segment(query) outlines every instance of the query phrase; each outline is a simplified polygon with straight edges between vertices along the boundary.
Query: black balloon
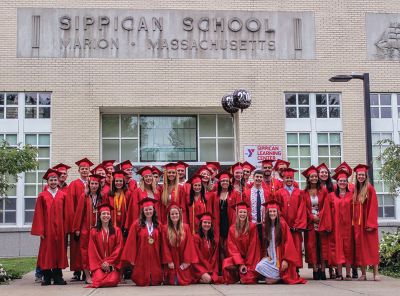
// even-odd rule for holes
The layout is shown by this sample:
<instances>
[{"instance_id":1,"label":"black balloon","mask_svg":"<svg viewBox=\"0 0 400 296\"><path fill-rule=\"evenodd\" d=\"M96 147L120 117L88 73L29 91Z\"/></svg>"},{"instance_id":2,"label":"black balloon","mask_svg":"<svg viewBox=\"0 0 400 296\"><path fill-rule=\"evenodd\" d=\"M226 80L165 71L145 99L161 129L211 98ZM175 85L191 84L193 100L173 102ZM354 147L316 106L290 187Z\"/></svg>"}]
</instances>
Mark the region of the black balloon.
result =
<instances>
[{"instance_id":1,"label":"black balloon","mask_svg":"<svg viewBox=\"0 0 400 296\"><path fill-rule=\"evenodd\" d=\"M224 110L229 113L232 114L237 113L239 109L234 106L233 97L232 95L228 94L229 95L224 95L221 101L221 104Z\"/></svg>"},{"instance_id":2,"label":"black balloon","mask_svg":"<svg viewBox=\"0 0 400 296\"><path fill-rule=\"evenodd\" d=\"M247 90L241 89L239 89L234 91L232 97L233 97L233 101L234 107L235 107L242 110L243 112L243 109L246 109L251 106L251 98L250 94Z\"/></svg>"}]
</instances>

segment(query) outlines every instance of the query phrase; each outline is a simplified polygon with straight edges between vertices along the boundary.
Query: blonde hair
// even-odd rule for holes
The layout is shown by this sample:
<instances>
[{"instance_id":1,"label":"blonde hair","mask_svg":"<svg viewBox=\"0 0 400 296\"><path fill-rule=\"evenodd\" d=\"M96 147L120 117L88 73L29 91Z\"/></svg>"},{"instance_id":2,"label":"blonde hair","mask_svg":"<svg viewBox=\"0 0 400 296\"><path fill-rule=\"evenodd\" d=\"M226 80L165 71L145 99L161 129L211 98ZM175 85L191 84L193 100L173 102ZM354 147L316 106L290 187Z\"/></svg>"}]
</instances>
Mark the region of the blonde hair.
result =
<instances>
[{"instance_id":1,"label":"blonde hair","mask_svg":"<svg viewBox=\"0 0 400 296\"><path fill-rule=\"evenodd\" d=\"M177 224L177 228L176 231L173 223L170 217L170 212L167 213L167 223L168 227L167 230L168 240L171 246L178 246L180 243L185 237L184 227L182 219L182 211L181 209L177 209L179 212L179 219Z\"/></svg>"},{"instance_id":2,"label":"blonde hair","mask_svg":"<svg viewBox=\"0 0 400 296\"><path fill-rule=\"evenodd\" d=\"M169 181L167 175L167 170L165 170L163 174L163 190L161 198L161 201L164 206L167 206L168 202L168 191ZM178 197L178 190L179 182L178 177L176 174L175 180L175 184L173 184L174 188L174 193L175 195L173 199L174 200L176 201ZM172 200L172 197L171 198Z\"/></svg>"},{"instance_id":3,"label":"blonde hair","mask_svg":"<svg viewBox=\"0 0 400 296\"><path fill-rule=\"evenodd\" d=\"M151 189L153 193L153 194L157 194L158 193L157 184L154 178L153 179L151 186ZM144 192L145 192L145 188L144 179L142 176L139 182L139 188Z\"/></svg>"},{"instance_id":4,"label":"blonde hair","mask_svg":"<svg viewBox=\"0 0 400 296\"><path fill-rule=\"evenodd\" d=\"M355 180L355 182L353 198L353 203L357 202L358 200L362 205L368 197L369 178L367 172L365 172L366 176L366 180L365 180L362 185L358 180L356 175Z\"/></svg>"},{"instance_id":5,"label":"blonde hair","mask_svg":"<svg viewBox=\"0 0 400 296\"><path fill-rule=\"evenodd\" d=\"M246 218L245 222L244 227L241 228L240 223L240 219L238 213L236 214L235 231L235 237L237 238L239 234L243 233L243 234L248 232L249 230L249 225L250 225L248 216L246 213Z\"/></svg>"}]
</instances>

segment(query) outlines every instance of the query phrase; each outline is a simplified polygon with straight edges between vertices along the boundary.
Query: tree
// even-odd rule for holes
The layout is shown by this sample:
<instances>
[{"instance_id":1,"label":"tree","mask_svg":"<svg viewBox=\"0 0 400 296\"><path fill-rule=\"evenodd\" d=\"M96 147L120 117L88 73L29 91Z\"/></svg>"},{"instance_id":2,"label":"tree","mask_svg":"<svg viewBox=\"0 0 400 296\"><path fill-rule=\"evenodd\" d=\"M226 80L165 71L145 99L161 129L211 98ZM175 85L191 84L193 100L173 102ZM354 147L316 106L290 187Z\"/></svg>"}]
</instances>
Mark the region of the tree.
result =
<instances>
[{"instance_id":1,"label":"tree","mask_svg":"<svg viewBox=\"0 0 400 296\"><path fill-rule=\"evenodd\" d=\"M383 163L382 167L380 171L381 178L389 185L389 191L392 193L396 193L396 191L398 196L400 192L400 145L395 144L391 139L385 139L378 142L378 145L384 146L383 152L378 156L378 160L381 160Z\"/></svg>"},{"instance_id":2,"label":"tree","mask_svg":"<svg viewBox=\"0 0 400 296\"><path fill-rule=\"evenodd\" d=\"M14 181L12 181L17 179L17 175L20 173L37 169L38 163L36 159L38 151L36 148L29 145L24 146L20 145L16 147L11 147L5 140L0 143L0 199L6 197L8 190L14 186Z\"/></svg>"}]
</instances>

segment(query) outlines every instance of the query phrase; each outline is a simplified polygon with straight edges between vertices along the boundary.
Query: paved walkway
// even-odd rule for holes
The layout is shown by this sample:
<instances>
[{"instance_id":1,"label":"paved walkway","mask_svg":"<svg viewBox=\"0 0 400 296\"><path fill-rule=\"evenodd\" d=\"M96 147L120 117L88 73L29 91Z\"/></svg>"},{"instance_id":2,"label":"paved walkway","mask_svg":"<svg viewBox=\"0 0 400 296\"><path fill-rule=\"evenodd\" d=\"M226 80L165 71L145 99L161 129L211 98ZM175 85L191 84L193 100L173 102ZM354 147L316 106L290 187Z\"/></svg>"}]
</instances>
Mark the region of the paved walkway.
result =
<instances>
[{"instance_id":1,"label":"paved walkway","mask_svg":"<svg viewBox=\"0 0 400 296\"><path fill-rule=\"evenodd\" d=\"M203 295L293 295L317 295L324 296L333 295L337 296L358 295L383 295L387 296L394 295L400 295L400 280L382 276L380 282L368 281L363 282L355 281L348 282L344 281L338 282L334 280L320 281L316 281L310 280L306 285L292 285L294 286L282 285L267 286L262 284L256 285L195 285L183 287L162 286L156 287L135 287L130 280L116 288L95 289L83 288L82 282L78 282L70 283L66 286L51 286L43 287L38 283L34 283L34 272L26 274L23 279L14 281L9 285L0 285L0 294L4 296L77 296L95 296L110 295L111 291L114 296L137 295L150 296L154 295L173 296L188 295L192 296ZM311 277L311 270L301 270L302 275L307 279ZM72 277L72 272L64 272L64 278L68 280ZM367 275L372 278L371 274Z\"/></svg>"}]
</instances>

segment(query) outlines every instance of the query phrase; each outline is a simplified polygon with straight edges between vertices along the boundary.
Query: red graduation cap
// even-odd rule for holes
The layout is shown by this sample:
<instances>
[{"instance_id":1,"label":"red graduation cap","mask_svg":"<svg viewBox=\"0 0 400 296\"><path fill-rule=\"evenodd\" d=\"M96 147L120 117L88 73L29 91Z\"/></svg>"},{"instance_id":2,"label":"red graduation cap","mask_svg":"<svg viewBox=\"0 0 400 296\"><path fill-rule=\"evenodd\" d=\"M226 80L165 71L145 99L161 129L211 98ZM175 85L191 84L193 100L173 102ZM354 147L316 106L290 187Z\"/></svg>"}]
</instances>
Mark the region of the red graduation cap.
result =
<instances>
[{"instance_id":1,"label":"red graduation cap","mask_svg":"<svg viewBox=\"0 0 400 296\"><path fill-rule=\"evenodd\" d=\"M133 168L133 166L130 160L126 160L122 162L119 165L120 170L131 169Z\"/></svg>"},{"instance_id":2,"label":"red graduation cap","mask_svg":"<svg viewBox=\"0 0 400 296\"><path fill-rule=\"evenodd\" d=\"M202 165L196 172L195 174L200 175L201 175L201 173L205 171L209 173L211 176L212 174L212 173L207 166L208 165Z\"/></svg>"},{"instance_id":3,"label":"red graduation cap","mask_svg":"<svg viewBox=\"0 0 400 296\"><path fill-rule=\"evenodd\" d=\"M243 169L241 164L242 163L239 162L235 163L235 164L231 166L231 169L232 173L233 173L238 170L242 170Z\"/></svg>"},{"instance_id":4,"label":"red graduation cap","mask_svg":"<svg viewBox=\"0 0 400 296\"><path fill-rule=\"evenodd\" d=\"M311 174L313 174L314 173L318 175L318 171L316 167L313 165L311 165L311 166L302 172L302 174L305 178L309 178Z\"/></svg>"},{"instance_id":5,"label":"red graduation cap","mask_svg":"<svg viewBox=\"0 0 400 296\"><path fill-rule=\"evenodd\" d=\"M259 163L261 163L263 165L268 164L272 165L273 161L273 160L266 159L258 162Z\"/></svg>"},{"instance_id":6,"label":"red graduation cap","mask_svg":"<svg viewBox=\"0 0 400 296\"><path fill-rule=\"evenodd\" d=\"M98 209L100 213L106 211L110 212L114 209L112 205L111 205L107 202L103 203L101 203L101 204L97 206L97 210Z\"/></svg>"},{"instance_id":7,"label":"red graduation cap","mask_svg":"<svg viewBox=\"0 0 400 296\"><path fill-rule=\"evenodd\" d=\"M51 168L61 172L68 171L71 167L65 164L61 163L60 163L56 165Z\"/></svg>"},{"instance_id":8,"label":"red graduation cap","mask_svg":"<svg viewBox=\"0 0 400 296\"><path fill-rule=\"evenodd\" d=\"M105 168L103 164L100 164L98 165L93 169L89 172L92 172L90 173L94 175L95 173L96 175L99 170L103 170L106 174L107 170L106 167Z\"/></svg>"},{"instance_id":9,"label":"red graduation cap","mask_svg":"<svg viewBox=\"0 0 400 296\"><path fill-rule=\"evenodd\" d=\"M181 208L179 204L174 201L171 201L171 202L167 209L167 213L169 213L171 209L175 208L179 210L180 212L181 210Z\"/></svg>"},{"instance_id":10,"label":"red graduation cap","mask_svg":"<svg viewBox=\"0 0 400 296\"><path fill-rule=\"evenodd\" d=\"M240 201L242 202L239 202L232 206L232 208L238 211L239 210L243 209L247 210L249 208L248 204L244 201Z\"/></svg>"},{"instance_id":11,"label":"red graduation cap","mask_svg":"<svg viewBox=\"0 0 400 296\"><path fill-rule=\"evenodd\" d=\"M270 200L262 204L267 210L273 208L278 209L276 210L280 210L281 206L281 205L278 201L274 200Z\"/></svg>"},{"instance_id":12,"label":"red graduation cap","mask_svg":"<svg viewBox=\"0 0 400 296\"><path fill-rule=\"evenodd\" d=\"M250 163L246 161L242 163L242 167L243 169L247 169L250 170L251 173L253 171L257 168L254 166Z\"/></svg>"},{"instance_id":13,"label":"red graduation cap","mask_svg":"<svg viewBox=\"0 0 400 296\"><path fill-rule=\"evenodd\" d=\"M276 160L274 167L274 169L276 172L281 164L285 164L287 167L288 169L290 165L290 162L280 159Z\"/></svg>"},{"instance_id":14,"label":"red graduation cap","mask_svg":"<svg viewBox=\"0 0 400 296\"><path fill-rule=\"evenodd\" d=\"M212 168L214 170L220 170L221 168L221 166L219 162L206 162L206 166L209 168Z\"/></svg>"},{"instance_id":15,"label":"red graduation cap","mask_svg":"<svg viewBox=\"0 0 400 296\"><path fill-rule=\"evenodd\" d=\"M283 175L286 177L294 177L294 173L298 171L297 170L290 168L285 168L283 171Z\"/></svg>"},{"instance_id":16,"label":"red graduation cap","mask_svg":"<svg viewBox=\"0 0 400 296\"><path fill-rule=\"evenodd\" d=\"M144 207L153 206L154 208L154 205L159 201L153 198L146 197L144 198L138 202L138 205Z\"/></svg>"},{"instance_id":17,"label":"red graduation cap","mask_svg":"<svg viewBox=\"0 0 400 296\"><path fill-rule=\"evenodd\" d=\"M103 179L106 178L102 176L97 174L93 174L89 176L90 181L94 181L99 182Z\"/></svg>"},{"instance_id":18,"label":"red graduation cap","mask_svg":"<svg viewBox=\"0 0 400 296\"><path fill-rule=\"evenodd\" d=\"M115 168L114 167L115 160L104 160L102 163L106 168L111 167Z\"/></svg>"},{"instance_id":19,"label":"red graduation cap","mask_svg":"<svg viewBox=\"0 0 400 296\"><path fill-rule=\"evenodd\" d=\"M152 175L152 171L151 167L147 166L142 167L139 171L138 169L137 174L140 174L143 178L146 175Z\"/></svg>"},{"instance_id":20,"label":"red graduation cap","mask_svg":"<svg viewBox=\"0 0 400 296\"><path fill-rule=\"evenodd\" d=\"M216 175L216 177L220 182L222 179L226 179L231 180L229 179L233 178L232 174L228 173L230 172L224 171Z\"/></svg>"},{"instance_id":21,"label":"red graduation cap","mask_svg":"<svg viewBox=\"0 0 400 296\"><path fill-rule=\"evenodd\" d=\"M122 170L117 170L119 171L115 171L113 174L113 177L114 179L121 178L123 179L129 175Z\"/></svg>"},{"instance_id":22,"label":"red graduation cap","mask_svg":"<svg viewBox=\"0 0 400 296\"><path fill-rule=\"evenodd\" d=\"M367 165L362 164L358 164L354 169L354 172L358 173L359 172L367 172L369 168L369 166Z\"/></svg>"},{"instance_id":23,"label":"red graduation cap","mask_svg":"<svg viewBox=\"0 0 400 296\"><path fill-rule=\"evenodd\" d=\"M60 172L54 169L50 168L46 171L46 172L43 177L44 180L48 180L51 177L56 177L58 178L61 174Z\"/></svg>"},{"instance_id":24,"label":"red graduation cap","mask_svg":"<svg viewBox=\"0 0 400 296\"><path fill-rule=\"evenodd\" d=\"M79 160L76 162L74 163L79 167L89 167L95 165L87 158L82 158L84 159Z\"/></svg>"},{"instance_id":25,"label":"red graduation cap","mask_svg":"<svg viewBox=\"0 0 400 296\"><path fill-rule=\"evenodd\" d=\"M334 171L335 173L343 169L347 171L348 171L350 177L351 174L352 176L352 172L353 172L351 167L348 165L346 161L342 162Z\"/></svg>"},{"instance_id":26,"label":"red graduation cap","mask_svg":"<svg viewBox=\"0 0 400 296\"><path fill-rule=\"evenodd\" d=\"M329 169L328 166L324 163L322 163L316 167L317 171L319 172L323 169L327 170L329 173Z\"/></svg>"},{"instance_id":27,"label":"red graduation cap","mask_svg":"<svg viewBox=\"0 0 400 296\"><path fill-rule=\"evenodd\" d=\"M156 166L152 166L151 169L153 174L157 174L159 177L162 173L163 172L156 167Z\"/></svg>"},{"instance_id":28,"label":"red graduation cap","mask_svg":"<svg viewBox=\"0 0 400 296\"><path fill-rule=\"evenodd\" d=\"M168 163L163 166L164 170L176 170L176 163Z\"/></svg>"},{"instance_id":29,"label":"red graduation cap","mask_svg":"<svg viewBox=\"0 0 400 296\"><path fill-rule=\"evenodd\" d=\"M202 182L201 177L200 175L196 174L193 175L193 176L186 181L186 183L193 184L200 183Z\"/></svg>"},{"instance_id":30,"label":"red graduation cap","mask_svg":"<svg viewBox=\"0 0 400 296\"><path fill-rule=\"evenodd\" d=\"M190 166L189 165L189 164L186 163L182 161L178 161L176 164L176 169L181 168L181 169L185 169Z\"/></svg>"},{"instance_id":31,"label":"red graduation cap","mask_svg":"<svg viewBox=\"0 0 400 296\"><path fill-rule=\"evenodd\" d=\"M201 221L210 221L210 222L212 221L214 217L213 216L210 212L204 212L204 213L197 215L197 218Z\"/></svg>"},{"instance_id":32,"label":"red graduation cap","mask_svg":"<svg viewBox=\"0 0 400 296\"><path fill-rule=\"evenodd\" d=\"M333 179L337 181L342 178L348 179L349 175L350 174L346 171L344 170L340 170L336 172L332 177Z\"/></svg>"}]
</instances>

